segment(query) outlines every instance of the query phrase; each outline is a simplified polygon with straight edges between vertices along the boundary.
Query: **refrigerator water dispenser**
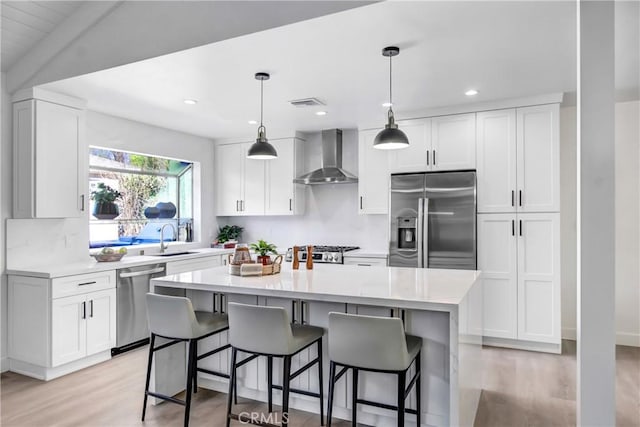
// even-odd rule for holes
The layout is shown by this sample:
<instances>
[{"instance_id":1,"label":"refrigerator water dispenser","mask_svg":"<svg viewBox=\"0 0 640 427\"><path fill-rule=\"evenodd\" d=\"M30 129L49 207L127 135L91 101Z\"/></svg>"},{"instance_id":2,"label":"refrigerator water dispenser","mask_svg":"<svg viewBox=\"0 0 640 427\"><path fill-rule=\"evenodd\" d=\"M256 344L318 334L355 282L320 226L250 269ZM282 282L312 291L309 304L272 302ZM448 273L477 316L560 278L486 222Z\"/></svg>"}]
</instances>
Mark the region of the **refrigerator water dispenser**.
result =
<instances>
[{"instance_id":1,"label":"refrigerator water dispenser","mask_svg":"<svg viewBox=\"0 0 640 427\"><path fill-rule=\"evenodd\" d=\"M399 249L408 250L417 250L417 217L398 217L397 222L397 228L398 236L397 234L398 247Z\"/></svg>"}]
</instances>

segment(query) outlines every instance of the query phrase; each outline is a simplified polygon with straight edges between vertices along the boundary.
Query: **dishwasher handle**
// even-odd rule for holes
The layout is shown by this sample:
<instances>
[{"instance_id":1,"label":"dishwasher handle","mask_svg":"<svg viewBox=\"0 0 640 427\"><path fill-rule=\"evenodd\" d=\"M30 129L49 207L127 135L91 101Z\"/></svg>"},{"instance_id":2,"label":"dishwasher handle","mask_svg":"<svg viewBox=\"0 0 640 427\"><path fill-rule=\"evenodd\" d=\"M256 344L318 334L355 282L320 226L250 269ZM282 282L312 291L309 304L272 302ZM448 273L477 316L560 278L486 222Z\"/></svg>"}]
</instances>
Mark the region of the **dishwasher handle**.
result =
<instances>
[{"instance_id":1,"label":"dishwasher handle","mask_svg":"<svg viewBox=\"0 0 640 427\"><path fill-rule=\"evenodd\" d=\"M139 271L128 273L124 272L120 273L119 277L124 278L143 276L152 274L165 272L165 267L159 267L154 269Z\"/></svg>"}]
</instances>

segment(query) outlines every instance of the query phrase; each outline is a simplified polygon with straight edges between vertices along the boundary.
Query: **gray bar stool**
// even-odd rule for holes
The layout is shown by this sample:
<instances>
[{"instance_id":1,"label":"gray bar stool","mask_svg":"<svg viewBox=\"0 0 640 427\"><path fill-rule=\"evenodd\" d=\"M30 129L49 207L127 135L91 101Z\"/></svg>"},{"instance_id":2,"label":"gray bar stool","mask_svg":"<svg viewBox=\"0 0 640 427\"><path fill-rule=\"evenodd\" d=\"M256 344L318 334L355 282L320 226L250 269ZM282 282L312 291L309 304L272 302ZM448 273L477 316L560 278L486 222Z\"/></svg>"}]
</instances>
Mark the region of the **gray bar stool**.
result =
<instances>
[{"instance_id":1,"label":"gray bar stool","mask_svg":"<svg viewBox=\"0 0 640 427\"><path fill-rule=\"evenodd\" d=\"M229 341L232 348L231 367L231 377L229 389L226 426L229 427L231 419L239 419L237 415L232 413L232 391L236 385L236 369L260 356L267 356L268 404L269 413L273 412L272 391L276 389L282 390L282 412L287 415L282 417L282 426L288 425L288 403L290 392L302 394L319 398L321 425L324 425L323 384L322 371L322 338L325 331L321 328L307 325L291 324L286 310L280 307L271 307L229 303L228 307L229 323ZM290 388L290 381L316 364L318 364L319 386L319 393ZM318 357L291 374L291 360L294 355L316 343ZM273 385L273 357L283 357L283 373L282 386ZM239 362L237 360L238 351L252 354ZM242 419L243 423L256 424L250 420Z\"/></svg>"},{"instance_id":2,"label":"gray bar stool","mask_svg":"<svg viewBox=\"0 0 640 427\"><path fill-rule=\"evenodd\" d=\"M201 355L196 354L198 341L228 329L228 318L226 314L195 311L189 298L146 293L148 325L151 332L149 350L142 419L144 422L148 396L155 397L185 406L184 425L188 427L192 392L197 393L197 371L199 371L229 379L229 375L197 367L197 361L229 348L229 343ZM171 396L149 391L151 367L154 353L168 347L183 342L188 342L186 397L184 401L178 399ZM155 347L156 337L173 340Z\"/></svg>"},{"instance_id":3,"label":"gray bar stool","mask_svg":"<svg viewBox=\"0 0 640 427\"><path fill-rule=\"evenodd\" d=\"M329 427L331 426L332 408L335 384L348 369L352 369L352 425L357 426L357 403L397 411L398 427L404 427L405 412L417 415L417 426L420 426L421 398L420 374L421 376L420 359L422 343L421 338L405 334L402 319L347 314L333 312L329 314L329 329L328 333L330 364L329 398L327 415ZM366 400L358 398L358 374L360 370L374 372L396 374L398 379L397 397L398 405L394 406ZM414 384L416 388L417 406L416 410L405 408L405 401ZM410 367L415 361L415 375L406 386L406 375ZM336 367L342 368L336 376Z\"/></svg>"}]
</instances>

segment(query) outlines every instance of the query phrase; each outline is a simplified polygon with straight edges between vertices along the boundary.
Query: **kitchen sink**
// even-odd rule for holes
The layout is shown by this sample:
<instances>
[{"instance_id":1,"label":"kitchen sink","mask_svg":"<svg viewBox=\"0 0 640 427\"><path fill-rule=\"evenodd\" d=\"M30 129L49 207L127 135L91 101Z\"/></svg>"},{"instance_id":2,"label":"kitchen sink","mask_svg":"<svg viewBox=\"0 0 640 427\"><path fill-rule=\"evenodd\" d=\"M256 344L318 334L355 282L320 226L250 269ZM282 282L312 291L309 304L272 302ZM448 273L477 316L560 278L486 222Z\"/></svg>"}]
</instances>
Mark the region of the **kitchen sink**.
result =
<instances>
[{"instance_id":1,"label":"kitchen sink","mask_svg":"<svg viewBox=\"0 0 640 427\"><path fill-rule=\"evenodd\" d=\"M155 254L149 256L167 257L192 254L196 254L199 252L189 251L183 251L181 252L174 252L159 254Z\"/></svg>"}]
</instances>

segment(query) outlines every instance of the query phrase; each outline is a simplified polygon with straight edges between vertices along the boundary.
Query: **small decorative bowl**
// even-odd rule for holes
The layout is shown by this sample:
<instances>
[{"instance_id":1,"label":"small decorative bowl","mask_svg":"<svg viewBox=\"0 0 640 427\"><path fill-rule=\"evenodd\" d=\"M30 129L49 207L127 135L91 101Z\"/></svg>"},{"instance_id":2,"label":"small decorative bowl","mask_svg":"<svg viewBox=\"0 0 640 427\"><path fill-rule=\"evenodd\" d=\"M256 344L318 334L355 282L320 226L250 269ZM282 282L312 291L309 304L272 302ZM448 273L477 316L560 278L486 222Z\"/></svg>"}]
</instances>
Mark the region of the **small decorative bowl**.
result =
<instances>
[{"instance_id":1,"label":"small decorative bowl","mask_svg":"<svg viewBox=\"0 0 640 427\"><path fill-rule=\"evenodd\" d=\"M121 253L105 254L99 253L97 254L91 254L91 256L95 258L97 262L111 262L120 261L121 259L125 254Z\"/></svg>"}]
</instances>

